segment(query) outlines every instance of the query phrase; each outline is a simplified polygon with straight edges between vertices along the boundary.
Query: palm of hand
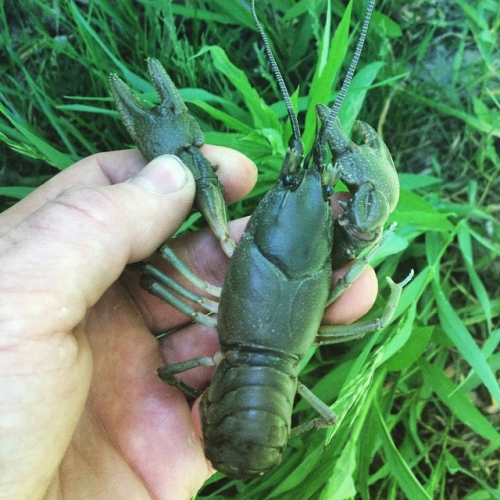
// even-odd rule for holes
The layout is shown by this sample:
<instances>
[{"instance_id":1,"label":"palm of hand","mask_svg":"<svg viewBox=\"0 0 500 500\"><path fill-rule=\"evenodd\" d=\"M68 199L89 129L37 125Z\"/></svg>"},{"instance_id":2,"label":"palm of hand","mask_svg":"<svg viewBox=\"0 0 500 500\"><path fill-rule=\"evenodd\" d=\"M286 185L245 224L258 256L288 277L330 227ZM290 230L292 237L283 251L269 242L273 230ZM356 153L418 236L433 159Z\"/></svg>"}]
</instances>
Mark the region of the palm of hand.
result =
<instances>
[{"instance_id":1,"label":"palm of hand","mask_svg":"<svg viewBox=\"0 0 500 500\"><path fill-rule=\"evenodd\" d=\"M81 498L160 498L168 492L168 498L187 498L193 496L212 472L204 457L201 441L194 431L189 408L185 398L177 389L167 386L157 378L156 369L164 364L157 340L150 332L143 317L123 286L117 282L88 313L82 328L89 342L83 349L91 349L94 360L93 380L83 414L65 458L61 465L61 476L67 470L85 479L83 485L75 490L82 492ZM91 375L89 370L83 377L80 387L85 387ZM187 328L195 331L198 325L192 325ZM176 351L169 350L171 356L176 357ZM90 483L88 475L95 477Z\"/></svg>"}]
</instances>

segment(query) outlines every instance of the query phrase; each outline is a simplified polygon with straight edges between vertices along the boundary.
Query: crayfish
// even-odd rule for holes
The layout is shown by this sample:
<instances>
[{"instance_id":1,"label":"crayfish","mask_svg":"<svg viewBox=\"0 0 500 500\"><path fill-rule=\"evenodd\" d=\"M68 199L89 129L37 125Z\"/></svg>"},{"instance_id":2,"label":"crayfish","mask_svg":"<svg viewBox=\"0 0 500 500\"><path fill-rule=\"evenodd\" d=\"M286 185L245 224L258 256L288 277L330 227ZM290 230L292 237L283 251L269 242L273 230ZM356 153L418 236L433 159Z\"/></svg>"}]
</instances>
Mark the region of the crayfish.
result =
<instances>
[{"instance_id":1,"label":"crayfish","mask_svg":"<svg viewBox=\"0 0 500 500\"><path fill-rule=\"evenodd\" d=\"M231 257L223 286L211 293L220 296L216 321L187 304L179 305L178 294L192 300L191 295L149 263L143 264L141 286L199 321L217 328L220 350L214 357L202 357L159 368L158 374L166 383L177 386L189 396L196 397L199 393L176 378L176 374L200 366L217 366L212 381L203 393L200 405L205 452L214 467L232 477L245 479L261 475L277 466L290 436L314 427L330 426L337 420L333 411L298 381L299 363L312 345L336 343L354 339L381 328L390 321L403 287L411 277L396 285L390 278L391 296L381 318L346 327L320 327L323 312L361 273L384 239L394 230L394 226L382 236L384 224L397 203L399 195L398 177L390 154L382 139L367 123L358 122L366 143L359 146L347 138L336 115L351 77L346 79L332 110L321 105L316 108L321 125L311 152L305 157L298 124L287 90L255 12L254 0L252 12L287 106L293 132L277 183L259 203L237 245L231 239L227 230L221 187L213 168L197 149L203 144L203 136L197 123L191 116L169 77L158 61L149 58L149 70L160 97L160 104L147 111L115 74L110 77L112 93L127 129L145 157L149 159L164 153L176 154L193 172L197 186L196 205L205 217L227 255ZM291 415L296 392L321 413L319 418L291 430ZM353 196L343 204L344 214L334 219L329 201L335 185L340 179L345 183ZM344 278L331 290L332 269L340 268L370 247L364 258L356 261ZM354 58L348 73L352 76L367 31L374 0L369 5ZM166 245L159 252L189 279L198 283ZM327 161L326 143L330 147L332 162Z\"/></svg>"}]
</instances>

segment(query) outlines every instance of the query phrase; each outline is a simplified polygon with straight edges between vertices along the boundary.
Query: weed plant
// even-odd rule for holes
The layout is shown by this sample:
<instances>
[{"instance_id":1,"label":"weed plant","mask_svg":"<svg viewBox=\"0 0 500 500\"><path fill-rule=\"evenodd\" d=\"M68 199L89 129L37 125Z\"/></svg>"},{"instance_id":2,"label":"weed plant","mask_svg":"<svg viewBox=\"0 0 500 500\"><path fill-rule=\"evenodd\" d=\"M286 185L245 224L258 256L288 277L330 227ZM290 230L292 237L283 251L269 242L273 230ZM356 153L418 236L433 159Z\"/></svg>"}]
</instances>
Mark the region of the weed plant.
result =
<instances>
[{"instance_id":1,"label":"weed plant","mask_svg":"<svg viewBox=\"0 0 500 500\"><path fill-rule=\"evenodd\" d=\"M405 289L391 326L350 344L314 350L300 378L340 416L334 429L309 432L291 441L278 470L250 482L235 481L216 474L199 493L198 498L279 499L500 499L499 369L500 365L500 223L500 183L499 42L500 8L497 0L381 1L376 6L360 64L339 117L349 132L357 118L372 124L384 138L394 157L401 180L401 200L390 220L400 224L374 262L380 281L380 295L369 316L378 317L389 295L384 276L403 279L413 267L417 275ZM154 56L163 62L206 134L206 142L237 148L258 163L259 182L248 198L229 207L231 219L246 215L276 180L290 132L282 99L250 16L249 1L199 0L185 1L27 0L0 4L0 129L1 147L0 194L3 210L82 156L131 146L114 108L107 83L109 72L116 72L147 101L156 96L146 73L145 57ZM314 142L314 103L332 103L352 53L366 5L363 1L258 0L258 11L304 127L306 148ZM297 402L294 424L314 417L314 412L303 402ZM193 215L181 229L194 230L203 222Z\"/></svg>"}]
</instances>

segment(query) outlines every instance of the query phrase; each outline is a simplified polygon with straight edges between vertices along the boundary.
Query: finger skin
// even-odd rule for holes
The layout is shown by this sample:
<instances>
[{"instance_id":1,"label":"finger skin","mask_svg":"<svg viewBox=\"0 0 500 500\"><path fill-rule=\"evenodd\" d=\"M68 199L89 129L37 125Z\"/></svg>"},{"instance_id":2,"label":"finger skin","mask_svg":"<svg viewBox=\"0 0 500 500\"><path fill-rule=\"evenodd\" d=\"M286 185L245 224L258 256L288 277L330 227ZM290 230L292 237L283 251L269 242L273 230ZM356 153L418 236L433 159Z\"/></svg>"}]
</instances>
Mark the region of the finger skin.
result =
<instances>
[{"instance_id":1,"label":"finger skin","mask_svg":"<svg viewBox=\"0 0 500 500\"><path fill-rule=\"evenodd\" d=\"M325 310L325 315L323 319L323 324L328 325L335 325L350 324L358 319L368 313L373 306L376 299L378 288L377 278L374 269L368 265L359 278L332 304ZM333 285L337 282L339 278L346 274L352 264L349 264L334 272L333 281Z\"/></svg>"},{"instance_id":2,"label":"finger skin","mask_svg":"<svg viewBox=\"0 0 500 500\"><path fill-rule=\"evenodd\" d=\"M12 300L11 307L24 311L23 318L15 321L16 332L41 331L38 319L43 309L48 317L57 317L65 331L74 327L82 318L86 309L94 304L108 286L116 280L127 263L145 258L182 223L191 207L195 189L193 179L189 171L183 166L184 179L180 188L167 196L150 192L141 185L130 182L107 186L73 188L62 193L11 229L0 242L0 263L7 269L19 269L21 273L7 273L2 285L10 292L4 300ZM47 276L53 277L50 288L44 293ZM170 214L168 225L164 222L164 213ZM27 301L26 297L35 294L36 300ZM38 251L34 256L34 245Z\"/></svg>"}]
</instances>

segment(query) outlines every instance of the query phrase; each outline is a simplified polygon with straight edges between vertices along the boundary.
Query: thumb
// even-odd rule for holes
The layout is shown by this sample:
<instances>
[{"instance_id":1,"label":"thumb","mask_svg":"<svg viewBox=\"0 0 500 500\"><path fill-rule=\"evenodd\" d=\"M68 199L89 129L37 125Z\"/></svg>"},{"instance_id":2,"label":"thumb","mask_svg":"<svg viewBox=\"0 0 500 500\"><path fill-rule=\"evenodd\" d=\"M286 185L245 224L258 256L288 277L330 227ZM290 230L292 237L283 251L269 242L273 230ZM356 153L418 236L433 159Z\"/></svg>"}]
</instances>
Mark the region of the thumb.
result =
<instances>
[{"instance_id":1,"label":"thumb","mask_svg":"<svg viewBox=\"0 0 500 500\"><path fill-rule=\"evenodd\" d=\"M16 329L20 335L39 330L40 312L44 310L43 318L65 320L58 326L69 330L81 320L87 308L93 305L122 272L126 264L143 259L152 253L162 242L176 231L186 217L192 205L195 189L193 177L187 168L175 156L162 156L152 161L132 178L123 183L107 186L73 188L61 194L19 223L0 239L0 272L3 290L10 293L0 298L10 303L11 311L19 313Z\"/></svg>"},{"instance_id":2,"label":"thumb","mask_svg":"<svg viewBox=\"0 0 500 500\"><path fill-rule=\"evenodd\" d=\"M134 229L136 239L129 242L132 244L129 262L143 259L149 255L164 241L173 235L185 220L193 204L195 192L195 186L192 174L179 158L173 155L163 155L153 160L136 175L124 183L115 186L125 190L127 194L128 207L133 209L130 222ZM134 185L143 188L142 193L128 192Z\"/></svg>"}]
</instances>

